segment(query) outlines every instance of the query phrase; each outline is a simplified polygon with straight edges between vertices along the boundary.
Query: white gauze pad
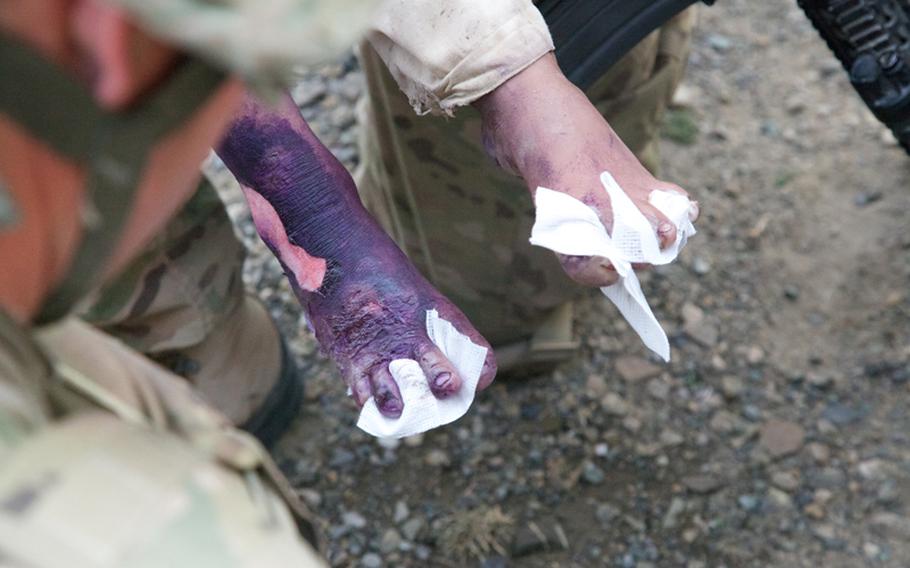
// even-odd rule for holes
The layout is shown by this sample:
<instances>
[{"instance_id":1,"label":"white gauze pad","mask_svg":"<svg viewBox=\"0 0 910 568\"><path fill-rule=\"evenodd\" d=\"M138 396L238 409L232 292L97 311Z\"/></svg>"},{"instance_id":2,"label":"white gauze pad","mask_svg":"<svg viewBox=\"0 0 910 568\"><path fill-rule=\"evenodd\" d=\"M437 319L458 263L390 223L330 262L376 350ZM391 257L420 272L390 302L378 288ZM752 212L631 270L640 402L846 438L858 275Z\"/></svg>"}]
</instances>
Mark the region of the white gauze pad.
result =
<instances>
[{"instance_id":1,"label":"white gauze pad","mask_svg":"<svg viewBox=\"0 0 910 568\"><path fill-rule=\"evenodd\" d=\"M658 322L642 292L639 281L632 267L632 263L667 264L675 260L690 236L697 233L689 217L694 206L688 198L681 194L658 190L652 191L649 196L649 203L664 214L677 228L677 240L665 249L661 250L656 232L651 224L608 172L602 172L600 179L609 196L613 212L613 234L609 234L593 209L571 196L542 187L538 188L535 196L536 216L530 240L531 244L547 248L562 255L599 256L609 259L619 275L619 282L600 289L614 304L647 346L666 361L670 359L669 343L666 334Z\"/></svg>"},{"instance_id":2,"label":"white gauze pad","mask_svg":"<svg viewBox=\"0 0 910 568\"><path fill-rule=\"evenodd\" d=\"M416 361L409 359L399 359L389 362L389 369L400 390L404 406L401 416L396 419L386 417L381 414L373 396L365 402L356 425L369 434L379 437L399 438L414 435L453 422L465 414L472 404L488 349L478 345L462 334L448 321L440 317L436 310L428 310L426 319L427 333L431 341L436 345L455 367L463 381L461 390L445 399L438 399L433 395L423 371Z\"/></svg>"}]
</instances>

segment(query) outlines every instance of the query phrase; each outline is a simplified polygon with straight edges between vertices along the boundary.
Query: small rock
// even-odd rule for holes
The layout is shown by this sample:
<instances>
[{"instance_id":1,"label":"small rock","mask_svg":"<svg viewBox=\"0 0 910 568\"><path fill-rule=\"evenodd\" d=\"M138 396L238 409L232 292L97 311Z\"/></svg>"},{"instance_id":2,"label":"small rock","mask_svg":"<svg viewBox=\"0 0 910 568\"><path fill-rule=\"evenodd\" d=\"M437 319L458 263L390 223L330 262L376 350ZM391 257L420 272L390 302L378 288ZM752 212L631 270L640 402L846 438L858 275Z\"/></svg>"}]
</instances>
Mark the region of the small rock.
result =
<instances>
[{"instance_id":1,"label":"small rock","mask_svg":"<svg viewBox=\"0 0 910 568\"><path fill-rule=\"evenodd\" d=\"M625 416L628 412L628 405L622 397L615 393L608 393L601 401L602 408L609 414L615 416Z\"/></svg>"},{"instance_id":2,"label":"small rock","mask_svg":"<svg viewBox=\"0 0 910 568\"><path fill-rule=\"evenodd\" d=\"M427 453L424 460L426 464L432 467L446 467L450 465L451 461L447 453L439 449L433 449Z\"/></svg>"},{"instance_id":3,"label":"small rock","mask_svg":"<svg viewBox=\"0 0 910 568\"><path fill-rule=\"evenodd\" d=\"M744 382L740 377L733 375L727 375L722 378L721 382L722 390L725 396L730 399L738 398L745 390L745 386Z\"/></svg>"},{"instance_id":4,"label":"small rock","mask_svg":"<svg viewBox=\"0 0 910 568\"><path fill-rule=\"evenodd\" d=\"M692 492L698 494L708 494L715 491L723 486L723 480L715 476L707 474L698 474L682 478L683 485Z\"/></svg>"},{"instance_id":5,"label":"small rock","mask_svg":"<svg viewBox=\"0 0 910 568\"><path fill-rule=\"evenodd\" d=\"M709 426L712 431L723 434L730 433L737 429L739 422L738 418L731 413L725 410L718 410L714 414L709 422Z\"/></svg>"},{"instance_id":6,"label":"small rock","mask_svg":"<svg viewBox=\"0 0 910 568\"><path fill-rule=\"evenodd\" d=\"M761 503L760 499L753 495L742 495L738 497L737 501L739 505L744 511L749 512L754 512L758 510Z\"/></svg>"},{"instance_id":7,"label":"small rock","mask_svg":"<svg viewBox=\"0 0 910 568\"><path fill-rule=\"evenodd\" d=\"M761 425L759 442L761 446L765 448L773 458L779 458L796 452L802 447L805 437L805 430L797 423L779 420L771 420Z\"/></svg>"},{"instance_id":8,"label":"small rock","mask_svg":"<svg viewBox=\"0 0 910 568\"><path fill-rule=\"evenodd\" d=\"M775 509L780 510L789 510L793 505L793 500L787 493L776 488L773 487L768 490L768 500Z\"/></svg>"},{"instance_id":9,"label":"small rock","mask_svg":"<svg viewBox=\"0 0 910 568\"><path fill-rule=\"evenodd\" d=\"M670 390L670 385L664 381L660 380L658 377L649 381L647 387L649 394L654 398L662 401L668 398Z\"/></svg>"},{"instance_id":10,"label":"small rock","mask_svg":"<svg viewBox=\"0 0 910 568\"><path fill-rule=\"evenodd\" d=\"M602 375L592 374L588 376L586 383L586 392L591 399L598 399L607 394L608 386L605 379Z\"/></svg>"},{"instance_id":11,"label":"small rock","mask_svg":"<svg viewBox=\"0 0 910 568\"><path fill-rule=\"evenodd\" d=\"M407 505L404 501L397 501L395 507L394 511L393 520L396 524L400 524L408 518L410 513L409 509Z\"/></svg>"},{"instance_id":12,"label":"small rock","mask_svg":"<svg viewBox=\"0 0 910 568\"><path fill-rule=\"evenodd\" d=\"M595 511L595 516L602 525L607 526L611 524L613 520L617 518L621 513L619 509L607 503L603 503L598 505Z\"/></svg>"},{"instance_id":13,"label":"small rock","mask_svg":"<svg viewBox=\"0 0 910 568\"><path fill-rule=\"evenodd\" d=\"M793 491L798 488L800 484L798 475L794 472L790 471L780 471L772 474L771 480L773 485L778 488L787 491Z\"/></svg>"},{"instance_id":14,"label":"small rock","mask_svg":"<svg viewBox=\"0 0 910 568\"><path fill-rule=\"evenodd\" d=\"M828 462L830 458L830 449L824 444L816 442L812 442L805 447L808 453L817 464L824 464Z\"/></svg>"},{"instance_id":15,"label":"small rock","mask_svg":"<svg viewBox=\"0 0 910 568\"><path fill-rule=\"evenodd\" d=\"M404 523L401 528L401 534L409 541L415 541L424 526L424 522L420 517L415 517Z\"/></svg>"},{"instance_id":16,"label":"small rock","mask_svg":"<svg viewBox=\"0 0 910 568\"><path fill-rule=\"evenodd\" d=\"M636 382L645 379L651 378L659 374L662 368L642 358L633 356L620 356L615 363L615 370L623 380L630 382Z\"/></svg>"},{"instance_id":17,"label":"small rock","mask_svg":"<svg viewBox=\"0 0 910 568\"><path fill-rule=\"evenodd\" d=\"M702 94L698 88L683 82L676 90L673 95L671 106L678 108L690 108L694 107L696 103L702 99Z\"/></svg>"},{"instance_id":18,"label":"small rock","mask_svg":"<svg viewBox=\"0 0 910 568\"><path fill-rule=\"evenodd\" d=\"M760 363L764 360L765 356L764 351L760 347L756 346L751 346L748 350L746 354L746 358L749 363L754 365Z\"/></svg>"},{"instance_id":19,"label":"small rock","mask_svg":"<svg viewBox=\"0 0 910 568\"><path fill-rule=\"evenodd\" d=\"M829 549L837 549L842 547L844 543L837 535L835 527L833 525L825 523L817 525L813 530L813 534Z\"/></svg>"},{"instance_id":20,"label":"small rock","mask_svg":"<svg viewBox=\"0 0 910 568\"><path fill-rule=\"evenodd\" d=\"M380 544L380 551L384 554L390 554L398 549L402 541L401 536L396 529L390 528L384 532Z\"/></svg>"},{"instance_id":21,"label":"small rock","mask_svg":"<svg viewBox=\"0 0 910 568\"><path fill-rule=\"evenodd\" d=\"M662 431L660 435L660 441L663 446L668 447L673 447L681 445L684 441L683 435L676 431L667 429Z\"/></svg>"},{"instance_id":22,"label":"small rock","mask_svg":"<svg viewBox=\"0 0 910 568\"><path fill-rule=\"evenodd\" d=\"M861 420L866 413L852 406L841 403L832 403L826 407L822 413L822 417L837 426L845 426Z\"/></svg>"},{"instance_id":23,"label":"small rock","mask_svg":"<svg viewBox=\"0 0 910 568\"><path fill-rule=\"evenodd\" d=\"M819 471L810 473L807 477L807 480L812 487L824 489L841 489L846 483L846 474L841 470L834 467L825 467Z\"/></svg>"},{"instance_id":24,"label":"small rock","mask_svg":"<svg viewBox=\"0 0 910 568\"><path fill-rule=\"evenodd\" d=\"M732 46L732 40L724 35L713 33L708 35L707 41L710 47L716 51L721 52L727 52Z\"/></svg>"},{"instance_id":25,"label":"small rock","mask_svg":"<svg viewBox=\"0 0 910 568\"><path fill-rule=\"evenodd\" d=\"M818 503L812 502L807 505L804 509L804 513L808 516L814 519L819 520L824 519L825 515L824 507Z\"/></svg>"},{"instance_id":26,"label":"small rock","mask_svg":"<svg viewBox=\"0 0 910 568\"><path fill-rule=\"evenodd\" d=\"M610 449L608 444L604 443L599 443L595 445L594 454L599 457L608 457Z\"/></svg>"},{"instance_id":27,"label":"small rock","mask_svg":"<svg viewBox=\"0 0 910 568\"><path fill-rule=\"evenodd\" d=\"M404 438L404 442L405 446L410 447L419 447L422 443L424 439L424 434L415 434L417 435L409 436Z\"/></svg>"},{"instance_id":28,"label":"small rock","mask_svg":"<svg viewBox=\"0 0 910 568\"><path fill-rule=\"evenodd\" d=\"M582 475L582 479L586 482L592 485L598 485L604 482L605 476L603 470L591 462L587 461L583 464Z\"/></svg>"},{"instance_id":29,"label":"small rock","mask_svg":"<svg viewBox=\"0 0 910 568\"><path fill-rule=\"evenodd\" d=\"M820 389L825 389L829 387L833 384L833 378L830 374L814 371L810 371L806 376L806 381L813 386Z\"/></svg>"},{"instance_id":30,"label":"small rock","mask_svg":"<svg viewBox=\"0 0 910 568\"><path fill-rule=\"evenodd\" d=\"M641 429L642 425L641 420L633 416L629 416L623 419L622 424L624 428L633 433L637 433Z\"/></svg>"},{"instance_id":31,"label":"small rock","mask_svg":"<svg viewBox=\"0 0 910 568\"><path fill-rule=\"evenodd\" d=\"M869 205L878 201L883 197L883 193L877 191L875 192L862 192L858 194L854 197L854 204L858 207L864 207Z\"/></svg>"},{"instance_id":32,"label":"small rock","mask_svg":"<svg viewBox=\"0 0 910 568\"><path fill-rule=\"evenodd\" d=\"M881 547L871 542L865 542L863 545L863 552L866 557L871 560L878 559L881 553Z\"/></svg>"},{"instance_id":33,"label":"small rock","mask_svg":"<svg viewBox=\"0 0 910 568\"><path fill-rule=\"evenodd\" d=\"M686 302L681 309L681 313L684 325L694 325L700 323L704 320L704 312L696 305L690 302Z\"/></svg>"},{"instance_id":34,"label":"small rock","mask_svg":"<svg viewBox=\"0 0 910 568\"><path fill-rule=\"evenodd\" d=\"M783 290L785 298L789 300L794 301L798 300L800 293L799 288L792 284L790 285L786 285Z\"/></svg>"},{"instance_id":35,"label":"small rock","mask_svg":"<svg viewBox=\"0 0 910 568\"><path fill-rule=\"evenodd\" d=\"M683 330L691 339L703 347L710 348L715 346L719 338L719 332L717 326L707 321L701 321L698 323L684 325Z\"/></svg>"},{"instance_id":36,"label":"small rock","mask_svg":"<svg viewBox=\"0 0 910 568\"><path fill-rule=\"evenodd\" d=\"M696 256L693 260L692 265L692 269L696 274L701 275L705 275L710 272L712 267L710 262L706 259L700 256Z\"/></svg>"},{"instance_id":37,"label":"small rock","mask_svg":"<svg viewBox=\"0 0 910 568\"><path fill-rule=\"evenodd\" d=\"M361 562L361 566L364 568L381 568L382 564L382 559L378 554L374 553L367 553L362 557Z\"/></svg>"},{"instance_id":38,"label":"small rock","mask_svg":"<svg viewBox=\"0 0 910 568\"><path fill-rule=\"evenodd\" d=\"M670 529L675 528L678 524L678 517L685 511L687 504L685 500L678 497L674 497L663 519L662 524L664 529Z\"/></svg>"},{"instance_id":39,"label":"small rock","mask_svg":"<svg viewBox=\"0 0 910 568\"><path fill-rule=\"evenodd\" d=\"M342 514L342 520L345 525L352 528L357 529L361 529L365 527L367 523L365 518L357 512L353 511L349 511Z\"/></svg>"}]
</instances>

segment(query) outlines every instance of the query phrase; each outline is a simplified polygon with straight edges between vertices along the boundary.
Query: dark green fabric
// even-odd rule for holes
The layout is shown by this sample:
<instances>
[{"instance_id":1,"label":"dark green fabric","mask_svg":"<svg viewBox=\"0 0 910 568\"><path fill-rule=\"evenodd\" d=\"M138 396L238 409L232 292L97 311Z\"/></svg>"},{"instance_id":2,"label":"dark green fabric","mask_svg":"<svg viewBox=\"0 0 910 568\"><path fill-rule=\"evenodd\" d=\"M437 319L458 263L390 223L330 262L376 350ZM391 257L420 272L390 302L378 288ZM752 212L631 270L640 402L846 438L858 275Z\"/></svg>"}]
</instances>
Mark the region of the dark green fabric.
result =
<instances>
[{"instance_id":1,"label":"dark green fabric","mask_svg":"<svg viewBox=\"0 0 910 568\"><path fill-rule=\"evenodd\" d=\"M46 323L61 318L94 287L120 236L151 149L165 135L187 121L225 79L224 73L200 61L189 59L182 63L156 91L125 111L111 112L99 107L86 89L64 71L28 47L0 34L0 110L63 156L87 165L87 201L93 209L86 211L82 241L65 279L45 303L37 323Z\"/></svg>"}]
</instances>

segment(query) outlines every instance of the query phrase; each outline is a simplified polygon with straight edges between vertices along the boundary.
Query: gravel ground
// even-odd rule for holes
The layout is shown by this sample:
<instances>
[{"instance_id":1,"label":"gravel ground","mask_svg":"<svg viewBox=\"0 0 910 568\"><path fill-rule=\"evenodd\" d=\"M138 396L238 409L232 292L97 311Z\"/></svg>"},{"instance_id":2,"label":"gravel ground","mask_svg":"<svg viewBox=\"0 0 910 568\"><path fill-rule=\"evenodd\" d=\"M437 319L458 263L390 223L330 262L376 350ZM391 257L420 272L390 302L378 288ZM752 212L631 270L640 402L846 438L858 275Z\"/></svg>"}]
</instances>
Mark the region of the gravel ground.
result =
<instances>
[{"instance_id":1,"label":"gravel ground","mask_svg":"<svg viewBox=\"0 0 910 568\"><path fill-rule=\"evenodd\" d=\"M352 427L357 416L331 366L320 354L276 265L252 233L239 198L224 181L225 193L253 252L246 274L283 326L307 370L308 392L304 414L277 450L280 463L302 495L324 518L334 566L620 566L738 567L743 566L910 566L910 330L910 171L908 159L855 96L838 65L791 0L725 0L703 11L687 78L665 128L664 177L688 188L703 204L699 232L677 264L649 272L642 283L675 348L671 365L657 364L603 298L593 293L583 300L576 327L584 346L575 358L549 374L517 382L498 382L479 398L470 413L454 425L397 443L378 442ZM363 79L352 57L343 62L305 73L295 95L317 132L348 167L357 164L355 105Z\"/></svg>"}]
</instances>

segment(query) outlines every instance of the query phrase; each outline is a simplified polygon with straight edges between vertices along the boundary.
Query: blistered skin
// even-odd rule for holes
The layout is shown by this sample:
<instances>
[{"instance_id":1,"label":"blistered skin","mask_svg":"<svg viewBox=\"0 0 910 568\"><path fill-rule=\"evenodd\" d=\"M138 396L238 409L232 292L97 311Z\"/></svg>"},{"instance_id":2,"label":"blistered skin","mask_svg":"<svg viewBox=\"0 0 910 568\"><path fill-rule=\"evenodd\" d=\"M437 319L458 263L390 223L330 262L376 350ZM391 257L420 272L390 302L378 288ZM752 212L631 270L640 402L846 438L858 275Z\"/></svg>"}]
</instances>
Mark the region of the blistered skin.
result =
<instances>
[{"instance_id":1,"label":"blistered skin","mask_svg":"<svg viewBox=\"0 0 910 568\"><path fill-rule=\"evenodd\" d=\"M251 98L245 102L217 152L245 189L259 233L281 262L325 352L336 362L358 406L374 395L381 412L388 416L398 417L403 407L400 392L387 367L392 359L409 358L419 362L435 395L442 398L458 391L463 383L454 367L426 335L426 311L433 309L476 343L489 349L478 387L483 389L492 381L496 370L492 349L461 312L426 281L362 206L351 176L310 130L289 97L276 109L269 109Z\"/></svg>"}]
</instances>

